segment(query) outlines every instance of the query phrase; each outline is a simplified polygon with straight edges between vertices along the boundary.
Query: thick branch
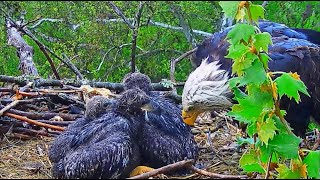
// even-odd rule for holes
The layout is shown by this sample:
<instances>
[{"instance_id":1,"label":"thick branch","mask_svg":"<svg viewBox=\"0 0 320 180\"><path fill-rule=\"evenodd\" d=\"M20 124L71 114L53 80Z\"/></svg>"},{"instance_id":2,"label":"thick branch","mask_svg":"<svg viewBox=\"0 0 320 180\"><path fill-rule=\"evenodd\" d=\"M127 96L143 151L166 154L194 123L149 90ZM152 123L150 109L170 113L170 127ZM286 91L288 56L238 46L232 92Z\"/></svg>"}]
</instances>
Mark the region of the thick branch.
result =
<instances>
[{"instance_id":1,"label":"thick branch","mask_svg":"<svg viewBox=\"0 0 320 180\"><path fill-rule=\"evenodd\" d=\"M82 80L66 79L62 80L48 79L36 78L29 76L18 77L10 76L0 75L0 82L4 82L15 83L22 86L28 83L28 82L32 82L34 83L34 87L49 86L57 86L61 87L65 85L70 85L76 87L80 87L83 85L89 85L92 87L106 88L111 90L122 91L123 91L123 84L121 83L100 82ZM169 91L172 89L162 85L161 83L152 83L152 86L153 90L160 91ZM174 83L174 86L184 86L184 83Z\"/></svg>"},{"instance_id":2,"label":"thick branch","mask_svg":"<svg viewBox=\"0 0 320 180\"><path fill-rule=\"evenodd\" d=\"M135 64L136 49L136 44L138 33L139 28L140 24L140 20L142 12L144 6L144 2L139 2L139 7L135 17L134 24L134 26L132 38L132 46L131 63L131 72L134 73L135 71L136 62Z\"/></svg>"},{"instance_id":3,"label":"thick branch","mask_svg":"<svg viewBox=\"0 0 320 180\"><path fill-rule=\"evenodd\" d=\"M17 50L17 54L20 60L19 68L22 72L24 74L28 75L39 76L37 69L33 61L33 48L27 44L18 31L15 25L11 20L7 19L6 22L7 32L8 44L14 46Z\"/></svg>"}]
</instances>

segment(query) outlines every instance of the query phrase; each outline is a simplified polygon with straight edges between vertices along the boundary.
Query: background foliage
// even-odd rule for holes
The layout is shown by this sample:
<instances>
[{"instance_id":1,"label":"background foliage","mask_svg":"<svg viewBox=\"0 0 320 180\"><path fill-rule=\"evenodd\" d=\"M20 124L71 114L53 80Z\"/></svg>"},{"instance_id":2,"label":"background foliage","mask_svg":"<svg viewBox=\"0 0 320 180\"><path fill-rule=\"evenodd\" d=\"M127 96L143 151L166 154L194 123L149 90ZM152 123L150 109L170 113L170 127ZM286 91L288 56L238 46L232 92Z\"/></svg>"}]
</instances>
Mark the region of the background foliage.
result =
<instances>
[{"instance_id":1,"label":"background foliage","mask_svg":"<svg viewBox=\"0 0 320 180\"><path fill-rule=\"evenodd\" d=\"M103 81L120 82L123 76L130 71L131 45L131 38L132 32L124 22L112 22L106 23L102 20L121 19L105 2L48 1L25 1L17 2L11 1L5 3L9 6L0 6L5 11L9 13L16 19L25 11L25 20L30 21L40 17L63 20L59 22L52 22L46 21L32 29L33 23L27 26L36 36L39 40L61 57L67 56L87 79ZM148 25L148 20L164 23L173 26L179 26L179 22L170 9L170 3L180 7L185 19L192 29L212 33L220 30L222 15L221 8L217 1L177 1L173 2L155 1L143 9L137 42L137 70L148 75L155 83L163 79L169 79L170 60L178 57L183 53L193 48L186 38L183 32L166 28ZM320 5L319 1L282 2L270 1L266 7L266 19L277 22L284 23L291 27L299 27L320 30L320 12ZM0 53L0 74L16 76L21 74L17 68L19 62L15 48L7 45L5 23L3 13L0 19ZM34 49L34 61L42 78L53 77L51 68L45 57L36 44L28 36L23 37ZM115 1L114 3L122 10L127 18L134 18L138 5L138 1ZM185 81L192 69L189 61L181 61L177 66L175 75L178 81ZM51 56L62 78L75 78L74 74L58 60ZM194 34L195 42L200 43L205 37ZM264 1L255 1L254 4L262 4Z\"/></svg>"}]
</instances>

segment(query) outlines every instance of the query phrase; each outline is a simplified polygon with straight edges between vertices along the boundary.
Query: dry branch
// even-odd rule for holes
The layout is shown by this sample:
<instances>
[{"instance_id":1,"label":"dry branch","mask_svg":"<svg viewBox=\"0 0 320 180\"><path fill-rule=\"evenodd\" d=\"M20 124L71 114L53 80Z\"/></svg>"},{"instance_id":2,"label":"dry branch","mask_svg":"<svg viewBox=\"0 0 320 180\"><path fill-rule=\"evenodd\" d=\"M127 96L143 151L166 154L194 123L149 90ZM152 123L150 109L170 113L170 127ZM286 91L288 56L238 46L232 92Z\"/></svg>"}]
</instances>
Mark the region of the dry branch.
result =
<instances>
[{"instance_id":1,"label":"dry branch","mask_svg":"<svg viewBox=\"0 0 320 180\"><path fill-rule=\"evenodd\" d=\"M20 116L24 116L28 118L35 119L42 119L47 120L52 118L56 116L60 116L64 121L73 121L77 118L82 117L82 115L75 114L61 113L49 113L51 112L46 113L30 112L26 112L14 109L10 109L6 111L13 114L16 114ZM4 108L4 106L2 105L0 105L0 108Z\"/></svg>"},{"instance_id":2,"label":"dry branch","mask_svg":"<svg viewBox=\"0 0 320 180\"><path fill-rule=\"evenodd\" d=\"M57 126L52 125L39 122L36 121L23 116L21 116L7 112L5 112L4 115L10 117L23 121L27 122L27 123L43 127L48 128L49 128L60 131L64 131L65 128Z\"/></svg>"},{"instance_id":3,"label":"dry branch","mask_svg":"<svg viewBox=\"0 0 320 180\"><path fill-rule=\"evenodd\" d=\"M108 5L116 12L116 14L120 16L129 27L130 29L134 29L135 28L129 20L129 19L125 17L121 10L114 4L112 3L114 2L108 1L107 0Z\"/></svg>"},{"instance_id":4,"label":"dry branch","mask_svg":"<svg viewBox=\"0 0 320 180\"><path fill-rule=\"evenodd\" d=\"M195 160L185 160L181 161L161 167L162 168L155 169L146 173L145 173L132 177L126 179L148 179L150 177L155 176L159 174L162 174L173 171L178 169L191 167L194 161Z\"/></svg>"},{"instance_id":5,"label":"dry branch","mask_svg":"<svg viewBox=\"0 0 320 180\"><path fill-rule=\"evenodd\" d=\"M194 38L193 37L193 32L191 28L183 16L183 13L180 7L173 4L170 1L166 2L170 4L170 8L174 15L179 21L179 24L182 28L183 33L184 33L187 40L192 46L194 49L196 46L196 42Z\"/></svg>"},{"instance_id":6,"label":"dry branch","mask_svg":"<svg viewBox=\"0 0 320 180\"><path fill-rule=\"evenodd\" d=\"M131 60L131 71L133 74L136 70L135 68L136 64L135 62L136 56L136 44L138 35L138 31L140 26L140 20L142 13L142 12L145 2L139 2L139 7L137 12L135 16L134 23L134 28L131 30L133 31L132 38L132 43Z\"/></svg>"},{"instance_id":7,"label":"dry branch","mask_svg":"<svg viewBox=\"0 0 320 180\"><path fill-rule=\"evenodd\" d=\"M177 58L171 61L170 68L170 80L174 83L176 83L175 76L174 76L176 64L184 58L188 57L189 56L195 52L196 52L197 48L195 48L183 54Z\"/></svg>"},{"instance_id":8,"label":"dry branch","mask_svg":"<svg viewBox=\"0 0 320 180\"><path fill-rule=\"evenodd\" d=\"M106 88L111 90L122 91L123 91L123 84L121 83L100 82L99 82L83 80L67 79L61 80L49 79L37 78L30 76L21 76L17 77L11 76L0 75L0 82L4 82L15 83L22 86L28 83L28 82L32 82L34 83L34 87L49 86L57 86L61 87L65 85L70 85L75 87L79 87L82 85L90 85L91 87ZM172 89L164 86L160 83L152 83L151 87L152 86L153 90L160 91L169 91ZM174 83L174 86L182 86L185 84L183 83Z\"/></svg>"},{"instance_id":9,"label":"dry branch","mask_svg":"<svg viewBox=\"0 0 320 180\"><path fill-rule=\"evenodd\" d=\"M178 27L167 24L161 22L157 22L149 19L148 24L149 25L160 27L163 28L170 29L178 31L183 32L183 28L182 27ZM114 22L122 22L123 24L124 20L122 19L98 19L95 21L99 22L103 22L102 23L106 24ZM192 30L193 33L203 37L208 37L213 35L214 34L198 30ZM133 20L133 18L129 19L127 20Z\"/></svg>"}]
</instances>

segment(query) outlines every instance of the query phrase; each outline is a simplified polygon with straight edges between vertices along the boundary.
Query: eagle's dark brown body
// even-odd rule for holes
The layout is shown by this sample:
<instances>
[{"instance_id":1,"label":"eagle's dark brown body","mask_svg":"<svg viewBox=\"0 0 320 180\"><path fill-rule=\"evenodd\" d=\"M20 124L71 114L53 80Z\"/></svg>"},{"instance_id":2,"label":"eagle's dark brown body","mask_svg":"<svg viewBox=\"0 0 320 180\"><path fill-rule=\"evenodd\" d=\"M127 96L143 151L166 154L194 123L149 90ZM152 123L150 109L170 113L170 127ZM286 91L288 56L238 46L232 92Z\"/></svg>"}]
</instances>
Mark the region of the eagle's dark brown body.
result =
<instances>
[{"instance_id":1,"label":"eagle's dark brown body","mask_svg":"<svg viewBox=\"0 0 320 180\"><path fill-rule=\"evenodd\" d=\"M301 136L305 136L306 129L312 115L317 122L320 122L320 49L319 44L320 36L320 32L304 29L292 29L284 25L267 21L262 21L258 23L262 32L269 32L272 37L273 45L269 45L269 55L272 60L268 62L270 71L297 72L300 76L301 80L304 82L311 97L308 97L300 92L301 101L298 105L293 99L290 100L284 96L281 100L281 108L287 111L286 119L290 124L296 134ZM207 58L209 55L209 62L218 61L221 66L220 68L227 71L231 74L232 60L227 58L225 58L229 44L225 39L227 34L232 28L231 27L223 31L215 33L212 37L205 39L202 44L200 44L192 60L194 66L196 67L200 65L203 59Z\"/></svg>"}]
</instances>

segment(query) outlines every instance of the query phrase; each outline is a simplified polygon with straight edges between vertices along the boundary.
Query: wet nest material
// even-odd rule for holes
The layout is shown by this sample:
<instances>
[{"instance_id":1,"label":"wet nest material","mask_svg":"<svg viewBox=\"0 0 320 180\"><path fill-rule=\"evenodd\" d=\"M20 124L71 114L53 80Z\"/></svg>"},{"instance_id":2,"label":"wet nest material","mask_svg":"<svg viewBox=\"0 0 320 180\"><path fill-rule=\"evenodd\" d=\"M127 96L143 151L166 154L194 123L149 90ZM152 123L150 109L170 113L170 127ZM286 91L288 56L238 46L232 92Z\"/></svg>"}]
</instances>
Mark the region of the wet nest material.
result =
<instances>
[{"instance_id":1,"label":"wet nest material","mask_svg":"<svg viewBox=\"0 0 320 180\"><path fill-rule=\"evenodd\" d=\"M196 163L198 167L207 171L221 174L234 175L238 175L242 174L238 164L240 158L243 152L237 151L236 138L241 132L231 120L223 117L225 112L223 112L218 116L212 118L209 113L199 116L197 124L192 130L195 135L195 138L200 148L200 154L199 159ZM51 172L51 164L48 158L48 148L55 137L48 137L42 136L26 140L19 139L8 136L4 136L0 148L0 177L10 179L22 178L27 179L52 179ZM208 179L210 178L196 173L177 177L177 176L170 177L160 176L157 178L190 179Z\"/></svg>"}]
</instances>

